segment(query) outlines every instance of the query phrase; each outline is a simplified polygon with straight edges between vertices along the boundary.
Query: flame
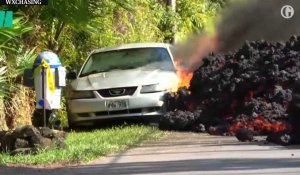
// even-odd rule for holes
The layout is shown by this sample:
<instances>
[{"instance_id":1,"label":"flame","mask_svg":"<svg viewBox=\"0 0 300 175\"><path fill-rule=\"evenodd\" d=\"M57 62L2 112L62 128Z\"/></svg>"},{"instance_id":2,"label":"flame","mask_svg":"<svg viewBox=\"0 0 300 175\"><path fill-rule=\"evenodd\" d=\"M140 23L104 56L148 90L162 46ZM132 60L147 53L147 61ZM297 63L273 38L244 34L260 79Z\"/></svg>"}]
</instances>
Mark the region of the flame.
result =
<instances>
[{"instance_id":1,"label":"flame","mask_svg":"<svg viewBox=\"0 0 300 175\"><path fill-rule=\"evenodd\" d=\"M202 64L202 59L211 52L213 51L217 51L218 37L213 34L205 33L197 36L193 36L185 42L183 43L177 43L175 46L177 51L174 56L175 60L174 62L176 67L177 72L177 76L179 79L179 83L176 83L176 87L172 87L172 91L175 92L181 87L185 87L189 88L191 79L192 79L193 75L193 70L195 70L201 66Z\"/></svg>"},{"instance_id":2,"label":"flame","mask_svg":"<svg viewBox=\"0 0 300 175\"><path fill-rule=\"evenodd\" d=\"M186 68L181 62L177 61L175 61L175 64L177 72L177 76L179 79L179 81L176 89L180 88L181 87L186 87L188 88L190 86L190 82L193 76L193 73Z\"/></svg>"}]
</instances>

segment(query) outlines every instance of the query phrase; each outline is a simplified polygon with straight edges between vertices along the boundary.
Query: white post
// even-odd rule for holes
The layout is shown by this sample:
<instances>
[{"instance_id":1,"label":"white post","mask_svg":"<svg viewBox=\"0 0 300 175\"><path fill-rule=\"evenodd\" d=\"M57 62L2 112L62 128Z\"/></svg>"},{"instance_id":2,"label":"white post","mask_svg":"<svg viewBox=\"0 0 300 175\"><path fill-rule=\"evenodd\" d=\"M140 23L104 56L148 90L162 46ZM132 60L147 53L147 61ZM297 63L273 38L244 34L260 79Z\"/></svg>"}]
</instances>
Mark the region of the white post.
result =
<instances>
[{"instance_id":1,"label":"white post","mask_svg":"<svg viewBox=\"0 0 300 175\"><path fill-rule=\"evenodd\" d=\"M168 6L170 6L173 12L176 12L176 0L167 0L167 2L166 2ZM175 44L176 40L176 34L173 35L170 42L171 44ZM177 29L177 27L178 26L174 25L172 30L174 31L174 34L175 32Z\"/></svg>"},{"instance_id":2,"label":"white post","mask_svg":"<svg viewBox=\"0 0 300 175\"><path fill-rule=\"evenodd\" d=\"M168 4L175 13L176 10L176 0L168 0Z\"/></svg>"}]
</instances>

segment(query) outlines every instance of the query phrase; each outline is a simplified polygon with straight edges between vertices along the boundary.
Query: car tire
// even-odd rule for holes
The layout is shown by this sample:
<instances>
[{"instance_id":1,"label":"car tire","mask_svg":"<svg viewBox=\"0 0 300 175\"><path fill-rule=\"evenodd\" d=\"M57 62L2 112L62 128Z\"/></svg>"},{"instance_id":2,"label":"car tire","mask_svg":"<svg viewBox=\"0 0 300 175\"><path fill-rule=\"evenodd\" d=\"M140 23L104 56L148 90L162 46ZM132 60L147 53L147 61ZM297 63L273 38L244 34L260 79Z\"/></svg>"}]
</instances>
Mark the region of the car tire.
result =
<instances>
[{"instance_id":1,"label":"car tire","mask_svg":"<svg viewBox=\"0 0 300 175\"><path fill-rule=\"evenodd\" d=\"M88 129L84 126L79 125L74 122L72 122L71 118L70 120L71 116L69 112L67 112L68 120L68 130L71 131L75 131L86 130Z\"/></svg>"},{"instance_id":2,"label":"car tire","mask_svg":"<svg viewBox=\"0 0 300 175\"><path fill-rule=\"evenodd\" d=\"M71 130L78 130L79 129L77 125L73 122L72 122L70 118L71 118L71 117L68 111L67 110L67 114L68 118L67 116L68 120L68 129Z\"/></svg>"},{"instance_id":3,"label":"car tire","mask_svg":"<svg viewBox=\"0 0 300 175\"><path fill-rule=\"evenodd\" d=\"M159 115L157 116L151 116L143 117L143 124L150 126L157 127L158 127L160 120L161 116Z\"/></svg>"}]
</instances>

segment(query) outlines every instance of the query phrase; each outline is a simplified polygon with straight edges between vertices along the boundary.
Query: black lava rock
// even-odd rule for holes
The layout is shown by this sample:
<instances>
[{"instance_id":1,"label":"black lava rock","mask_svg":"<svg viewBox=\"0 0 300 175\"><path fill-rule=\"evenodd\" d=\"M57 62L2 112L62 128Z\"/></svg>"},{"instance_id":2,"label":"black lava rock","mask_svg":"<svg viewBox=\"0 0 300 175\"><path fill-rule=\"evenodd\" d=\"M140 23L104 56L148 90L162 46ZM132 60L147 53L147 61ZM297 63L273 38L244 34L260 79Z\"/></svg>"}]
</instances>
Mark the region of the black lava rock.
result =
<instances>
[{"instance_id":1,"label":"black lava rock","mask_svg":"<svg viewBox=\"0 0 300 175\"><path fill-rule=\"evenodd\" d=\"M182 131L191 130L192 127L191 127L195 120L193 113L186 111L182 111L178 110L176 111L172 111L165 114L161 119L159 126L160 129L169 130L175 130Z\"/></svg>"},{"instance_id":2,"label":"black lava rock","mask_svg":"<svg viewBox=\"0 0 300 175\"><path fill-rule=\"evenodd\" d=\"M277 133L275 132L269 133L267 139L267 141L273 143L284 146L287 146L293 143L293 139L291 133L286 131L282 131Z\"/></svg>"},{"instance_id":3,"label":"black lava rock","mask_svg":"<svg viewBox=\"0 0 300 175\"><path fill-rule=\"evenodd\" d=\"M40 130L32 126L28 125L24 126L21 126L10 132L1 132L0 143L0 151L8 152L9 153L14 155L16 154L20 154L35 153L39 150L58 148L65 148L66 146L65 142L64 141L66 137L66 133L62 131L55 131L48 128L40 128Z\"/></svg>"},{"instance_id":4,"label":"black lava rock","mask_svg":"<svg viewBox=\"0 0 300 175\"><path fill-rule=\"evenodd\" d=\"M250 130L246 128L243 128L239 129L236 133L236 135L235 135L238 140L242 142L251 141L253 140L253 135L254 137L253 131Z\"/></svg>"},{"instance_id":5,"label":"black lava rock","mask_svg":"<svg viewBox=\"0 0 300 175\"><path fill-rule=\"evenodd\" d=\"M300 81L298 81L295 85L293 89L293 98L290 104L288 109L289 115L293 130L292 129L292 133L295 137L296 138L292 138L298 143L300 143Z\"/></svg>"}]
</instances>

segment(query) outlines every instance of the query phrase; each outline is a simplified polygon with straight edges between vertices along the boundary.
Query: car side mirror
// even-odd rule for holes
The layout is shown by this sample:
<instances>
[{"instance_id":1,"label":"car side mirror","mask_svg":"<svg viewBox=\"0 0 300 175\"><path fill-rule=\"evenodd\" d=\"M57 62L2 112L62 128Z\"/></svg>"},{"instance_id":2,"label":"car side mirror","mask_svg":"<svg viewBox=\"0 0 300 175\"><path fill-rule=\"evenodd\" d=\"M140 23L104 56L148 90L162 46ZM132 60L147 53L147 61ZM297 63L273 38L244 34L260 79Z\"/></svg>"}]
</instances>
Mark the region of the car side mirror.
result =
<instances>
[{"instance_id":1,"label":"car side mirror","mask_svg":"<svg viewBox=\"0 0 300 175\"><path fill-rule=\"evenodd\" d=\"M69 80L73 80L77 78L77 73L75 72L69 72L66 74L66 78Z\"/></svg>"}]
</instances>

